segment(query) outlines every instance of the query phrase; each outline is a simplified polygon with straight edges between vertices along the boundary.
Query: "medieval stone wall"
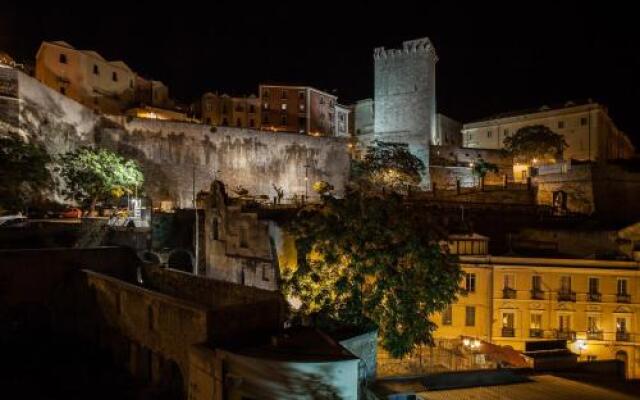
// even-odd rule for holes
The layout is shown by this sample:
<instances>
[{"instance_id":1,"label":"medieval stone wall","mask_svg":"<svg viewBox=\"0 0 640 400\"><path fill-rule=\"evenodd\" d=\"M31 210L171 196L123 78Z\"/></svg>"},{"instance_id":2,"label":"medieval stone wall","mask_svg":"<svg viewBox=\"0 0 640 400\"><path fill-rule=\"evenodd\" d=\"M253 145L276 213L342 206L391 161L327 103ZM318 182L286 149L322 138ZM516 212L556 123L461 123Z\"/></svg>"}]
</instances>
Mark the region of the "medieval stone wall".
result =
<instances>
[{"instance_id":1,"label":"medieval stone wall","mask_svg":"<svg viewBox=\"0 0 640 400\"><path fill-rule=\"evenodd\" d=\"M146 178L145 189L154 201L171 201L178 207L192 207L194 175L196 191L207 189L214 177L224 180L231 189L241 185L252 195L265 195L271 198L275 195L272 185L283 187L286 198L308 194L312 198L317 196L311 188L315 181L326 180L335 187L337 196L342 194L349 169L348 139L321 137L284 133L273 133L237 128L213 128L201 124L168 122L159 120L114 118L107 119L69 98L41 84L36 80L16 70L3 68L0 84L4 94L0 95L0 134L11 132L18 133L28 140L44 144L50 154L59 154L84 145L96 145L114 149L139 161Z\"/></svg>"}]
</instances>

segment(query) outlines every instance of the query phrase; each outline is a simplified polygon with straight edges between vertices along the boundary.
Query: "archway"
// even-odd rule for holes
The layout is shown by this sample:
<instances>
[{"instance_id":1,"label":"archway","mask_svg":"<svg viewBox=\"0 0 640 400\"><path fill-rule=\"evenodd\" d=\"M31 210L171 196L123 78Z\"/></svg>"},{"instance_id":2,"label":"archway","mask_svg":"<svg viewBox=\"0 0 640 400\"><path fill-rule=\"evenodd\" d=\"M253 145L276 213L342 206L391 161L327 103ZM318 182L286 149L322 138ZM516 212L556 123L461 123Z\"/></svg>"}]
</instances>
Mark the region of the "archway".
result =
<instances>
[{"instance_id":1,"label":"archway","mask_svg":"<svg viewBox=\"0 0 640 400\"><path fill-rule=\"evenodd\" d=\"M628 355L626 351L620 350L616 352L616 360L620 361L621 363L621 367L620 365L621 371L618 372L620 376L626 377L627 366L628 360Z\"/></svg>"},{"instance_id":2,"label":"archway","mask_svg":"<svg viewBox=\"0 0 640 400\"><path fill-rule=\"evenodd\" d=\"M179 249L173 251L169 256L167 263L168 268L179 270L184 272L193 273L193 255L188 251L183 249Z\"/></svg>"}]
</instances>

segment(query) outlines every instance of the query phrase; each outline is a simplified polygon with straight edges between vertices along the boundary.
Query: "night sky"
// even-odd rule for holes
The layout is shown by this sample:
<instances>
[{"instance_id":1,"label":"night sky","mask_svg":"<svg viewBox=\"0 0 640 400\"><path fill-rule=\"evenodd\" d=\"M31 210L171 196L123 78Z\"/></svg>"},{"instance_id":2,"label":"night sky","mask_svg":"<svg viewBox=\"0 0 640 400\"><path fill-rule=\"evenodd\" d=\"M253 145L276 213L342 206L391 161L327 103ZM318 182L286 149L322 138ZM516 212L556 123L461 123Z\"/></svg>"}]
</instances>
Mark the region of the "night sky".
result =
<instances>
[{"instance_id":1,"label":"night sky","mask_svg":"<svg viewBox=\"0 0 640 400\"><path fill-rule=\"evenodd\" d=\"M640 91L640 28L635 10L625 2L566 2L561 6L548 2L514 2L488 7L488 2L474 2L475 7L456 2L414 2L387 1L378 3L314 1L282 2L265 0L255 5L250 1L208 2L209 8L190 1L133 5L133 0L123 9L112 2L86 2L84 8L57 1L40 8L24 0L22 5L4 5L0 9L0 48L21 61L32 60L41 40L64 40L79 48L96 50L108 59L121 59L142 76L162 80L180 101L192 101L208 90L238 95L256 93L259 82L301 83L336 91L342 104L373 96L373 48L377 46L396 47L404 40L427 36L434 42L440 59L437 68L438 111L465 122L496 113L590 97L607 104L617 124L631 135L635 143L640 146L640 130L636 124Z\"/></svg>"}]
</instances>

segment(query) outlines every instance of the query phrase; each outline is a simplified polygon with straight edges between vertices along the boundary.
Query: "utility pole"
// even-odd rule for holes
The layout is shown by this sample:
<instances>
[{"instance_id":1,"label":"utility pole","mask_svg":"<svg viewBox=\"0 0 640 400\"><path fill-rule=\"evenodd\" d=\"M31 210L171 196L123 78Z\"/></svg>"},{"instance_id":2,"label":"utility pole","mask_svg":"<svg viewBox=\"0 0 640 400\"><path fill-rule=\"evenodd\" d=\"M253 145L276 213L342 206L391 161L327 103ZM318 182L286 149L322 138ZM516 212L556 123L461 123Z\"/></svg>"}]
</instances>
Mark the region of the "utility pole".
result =
<instances>
[{"instance_id":1,"label":"utility pole","mask_svg":"<svg viewBox=\"0 0 640 400\"><path fill-rule=\"evenodd\" d=\"M305 202L307 201L308 197L308 170L310 166L311 165L306 164L304 165L305 169L305 179L304 177L305 183Z\"/></svg>"},{"instance_id":2,"label":"utility pole","mask_svg":"<svg viewBox=\"0 0 640 400\"><path fill-rule=\"evenodd\" d=\"M197 205L195 175L196 177L196 166L194 162L193 166L192 179L192 186L193 204L195 215L195 238L194 242L195 250L195 257L193 269L193 274L198 276L199 252L199 218Z\"/></svg>"}]
</instances>

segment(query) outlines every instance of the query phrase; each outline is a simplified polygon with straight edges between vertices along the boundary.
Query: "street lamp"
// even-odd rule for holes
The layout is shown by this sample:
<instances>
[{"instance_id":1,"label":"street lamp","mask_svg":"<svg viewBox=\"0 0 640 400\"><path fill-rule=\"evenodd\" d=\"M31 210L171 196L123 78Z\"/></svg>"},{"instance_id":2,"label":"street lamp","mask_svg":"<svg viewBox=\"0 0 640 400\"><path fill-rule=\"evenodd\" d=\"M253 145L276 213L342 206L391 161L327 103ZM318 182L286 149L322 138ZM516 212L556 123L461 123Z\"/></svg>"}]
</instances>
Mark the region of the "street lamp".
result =
<instances>
[{"instance_id":1,"label":"street lamp","mask_svg":"<svg viewBox=\"0 0 640 400\"><path fill-rule=\"evenodd\" d=\"M305 201L307 200L308 196L308 170L310 166L311 165L306 164L304 165L305 169L305 178L304 176L305 184Z\"/></svg>"}]
</instances>

